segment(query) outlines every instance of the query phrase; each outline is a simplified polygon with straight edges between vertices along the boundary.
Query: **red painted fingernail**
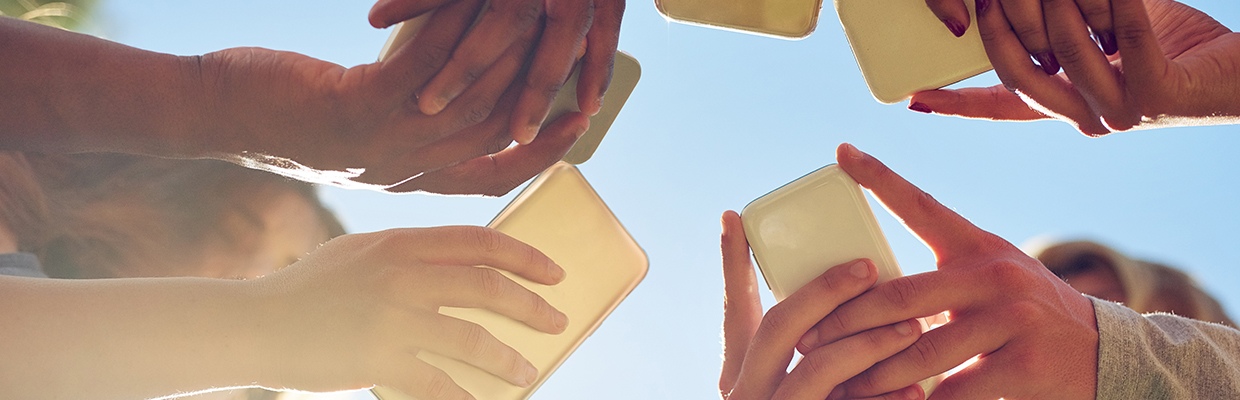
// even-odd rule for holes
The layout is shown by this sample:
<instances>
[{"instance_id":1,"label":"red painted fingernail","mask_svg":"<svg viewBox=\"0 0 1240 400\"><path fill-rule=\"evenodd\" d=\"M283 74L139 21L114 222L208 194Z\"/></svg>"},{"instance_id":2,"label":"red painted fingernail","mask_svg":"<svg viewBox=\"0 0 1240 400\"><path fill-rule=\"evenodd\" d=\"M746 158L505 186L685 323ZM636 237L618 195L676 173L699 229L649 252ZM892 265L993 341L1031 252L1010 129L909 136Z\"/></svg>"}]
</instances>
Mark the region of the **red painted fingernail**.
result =
<instances>
[{"instance_id":1,"label":"red painted fingernail","mask_svg":"<svg viewBox=\"0 0 1240 400\"><path fill-rule=\"evenodd\" d=\"M922 113L926 113L928 114L934 112L929 107L922 103L918 102L912 102L908 107L908 109L914 111Z\"/></svg>"},{"instance_id":2,"label":"red painted fingernail","mask_svg":"<svg viewBox=\"0 0 1240 400\"><path fill-rule=\"evenodd\" d=\"M1105 32L1096 33L1096 37L1100 46L1106 55L1114 55L1118 50L1118 45L1114 33L1109 31L1103 31Z\"/></svg>"},{"instance_id":3,"label":"red painted fingernail","mask_svg":"<svg viewBox=\"0 0 1240 400\"><path fill-rule=\"evenodd\" d=\"M976 13L980 15L987 10L990 4L990 0L975 0L975 5Z\"/></svg>"},{"instance_id":4,"label":"red painted fingernail","mask_svg":"<svg viewBox=\"0 0 1240 400\"><path fill-rule=\"evenodd\" d=\"M1045 52L1034 55L1034 59L1038 62L1044 72L1049 75L1053 75L1059 72L1060 67L1053 53L1049 52Z\"/></svg>"},{"instance_id":5,"label":"red painted fingernail","mask_svg":"<svg viewBox=\"0 0 1240 400\"><path fill-rule=\"evenodd\" d=\"M953 19L947 18L941 20L954 36L959 37L963 36L967 29L965 25Z\"/></svg>"}]
</instances>

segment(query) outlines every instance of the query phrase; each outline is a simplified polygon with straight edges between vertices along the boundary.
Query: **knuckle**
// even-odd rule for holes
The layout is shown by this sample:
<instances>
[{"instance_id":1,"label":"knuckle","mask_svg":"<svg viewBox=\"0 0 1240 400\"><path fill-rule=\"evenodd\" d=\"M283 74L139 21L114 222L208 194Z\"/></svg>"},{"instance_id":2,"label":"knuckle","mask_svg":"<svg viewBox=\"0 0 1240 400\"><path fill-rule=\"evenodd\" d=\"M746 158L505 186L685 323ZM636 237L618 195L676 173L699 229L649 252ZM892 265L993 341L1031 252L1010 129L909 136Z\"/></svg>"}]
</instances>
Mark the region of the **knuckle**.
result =
<instances>
[{"instance_id":1,"label":"knuckle","mask_svg":"<svg viewBox=\"0 0 1240 400\"><path fill-rule=\"evenodd\" d=\"M502 233L490 228L474 227L469 228L467 235L470 235L470 239L477 250L486 253L496 253L502 250L505 241Z\"/></svg>"},{"instance_id":2,"label":"knuckle","mask_svg":"<svg viewBox=\"0 0 1240 400\"><path fill-rule=\"evenodd\" d=\"M870 369L852 378L847 382L846 389L847 393L852 394L857 394L874 393L876 388L880 386L880 382L874 368Z\"/></svg>"},{"instance_id":3,"label":"knuckle","mask_svg":"<svg viewBox=\"0 0 1240 400\"><path fill-rule=\"evenodd\" d=\"M473 126L486 120L490 115L494 108L494 104L486 101L476 101L470 106L463 117L463 123L467 126Z\"/></svg>"},{"instance_id":4,"label":"knuckle","mask_svg":"<svg viewBox=\"0 0 1240 400\"><path fill-rule=\"evenodd\" d=\"M899 278L886 282L883 286L882 294L893 310L906 310L912 307L914 299L918 296L920 289L912 280Z\"/></svg>"},{"instance_id":5,"label":"knuckle","mask_svg":"<svg viewBox=\"0 0 1240 400\"><path fill-rule=\"evenodd\" d=\"M934 362L940 355L939 351L933 337L923 337L908 348L907 352L909 359L915 367L921 370L927 369L933 367Z\"/></svg>"},{"instance_id":6,"label":"knuckle","mask_svg":"<svg viewBox=\"0 0 1240 400\"><path fill-rule=\"evenodd\" d=\"M455 382L445 373L441 371L435 371L426 378L425 387L423 393L431 399L436 400L444 399L448 398L450 393L455 385Z\"/></svg>"},{"instance_id":7,"label":"knuckle","mask_svg":"<svg viewBox=\"0 0 1240 400\"><path fill-rule=\"evenodd\" d=\"M788 314L786 307L781 307L782 303L778 303L770 308L767 314L764 316L755 333L755 338L760 337L776 337L781 332L787 330L791 323L791 319Z\"/></svg>"},{"instance_id":8,"label":"knuckle","mask_svg":"<svg viewBox=\"0 0 1240 400\"><path fill-rule=\"evenodd\" d=\"M523 29L532 25L540 19L543 16L542 1L527 1L520 5L514 14L514 18L517 23L517 25Z\"/></svg>"},{"instance_id":9,"label":"knuckle","mask_svg":"<svg viewBox=\"0 0 1240 400\"><path fill-rule=\"evenodd\" d=\"M418 72L429 73L437 71L445 65L452 53L452 48L438 44L432 44L421 50L417 59L417 65L421 67Z\"/></svg>"},{"instance_id":10,"label":"knuckle","mask_svg":"<svg viewBox=\"0 0 1240 400\"><path fill-rule=\"evenodd\" d=\"M489 299L502 299L507 293L506 277L499 273L489 268L475 267L476 275L475 281L480 294Z\"/></svg>"},{"instance_id":11,"label":"knuckle","mask_svg":"<svg viewBox=\"0 0 1240 400\"><path fill-rule=\"evenodd\" d=\"M1039 323L1043 321L1046 314L1040 306L1032 301L1017 301L1008 306L1006 311L1007 317L1013 327L1032 327L1036 328Z\"/></svg>"},{"instance_id":12,"label":"knuckle","mask_svg":"<svg viewBox=\"0 0 1240 400\"><path fill-rule=\"evenodd\" d=\"M485 329L478 325L470 323L464 328L461 334L461 338L463 350L466 357L471 360L476 360L486 356L490 348L489 334Z\"/></svg>"},{"instance_id":13,"label":"knuckle","mask_svg":"<svg viewBox=\"0 0 1240 400\"><path fill-rule=\"evenodd\" d=\"M1013 26L1013 31L1024 45L1026 49L1031 53L1036 53L1046 51L1045 44L1046 40L1046 33L1042 25L1036 24L1022 24L1019 26Z\"/></svg>"},{"instance_id":14,"label":"knuckle","mask_svg":"<svg viewBox=\"0 0 1240 400\"><path fill-rule=\"evenodd\" d=\"M1079 64L1085 62L1090 55L1096 48L1092 45L1087 47L1080 44L1072 38L1066 37L1058 37L1052 39L1051 45L1054 50L1054 54L1061 66L1063 65Z\"/></svg>"},{"instance_id":15,"label":"knuckle","mask_svg":"<svg viewBox=\"0 0 1240 400\"><path fill-rule=\"evenodd\" d=\"M1000 288L1004 293L1022 293L1026 291L1031 282L1031 273L1023 266L1010 260L1002 259L992 263L986 268L986 272L991 285L996 288Z\"/></svg>"},{"instance_id":16,"label":"knuckle","mask_svg":"<svg viewBox=\"0 0 1240 400\"><path fill-rule=\"evenodd\" d=\"M817 379L827 379L832 376L838 374L838 369L839 361L830 355L826 354L821 354L802 358L802 360L797 364L797 368L802 369L806 376L813 377Z\"/></svg>"},{"instance_id":17,"label":"knuckle","mask_svg":"<svg viewBox=\"0 0 1240 400\"><path fill-rule=\"evenodd\" d=\"M474 65L463 70L461 76L461 81L466 84L471 84L479 80L485 72L488 66L484 65Z\"/></svg>"}]
</instances>

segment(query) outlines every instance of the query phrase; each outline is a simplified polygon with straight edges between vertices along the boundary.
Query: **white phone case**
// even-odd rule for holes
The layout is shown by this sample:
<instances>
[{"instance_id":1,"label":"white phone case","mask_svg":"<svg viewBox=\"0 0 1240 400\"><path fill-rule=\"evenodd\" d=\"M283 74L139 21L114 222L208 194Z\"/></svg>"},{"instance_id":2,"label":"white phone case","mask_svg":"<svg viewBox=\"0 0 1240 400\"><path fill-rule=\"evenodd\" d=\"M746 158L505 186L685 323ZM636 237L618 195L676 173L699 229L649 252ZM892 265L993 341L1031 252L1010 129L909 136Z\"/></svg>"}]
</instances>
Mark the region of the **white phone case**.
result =
<instances>
[{"instance_id":1,"label":"white phone case","mask_svg":"<svg viewBox=\"0 0 1240 400\"><path fill-rule=\"evenodd\" d=\"M963 37L956 38L929 9L923 0L835 0L835 6L841 23L865 80L874 97L881 103L892 104L905 100L916 92L940 88L987 71L992 68L984 50L977 27L973 1L965 0L972 21Z\"/></svg>"},{"instance_id":2,"label":"white phone case","mask_svg":"<svg viewBox=\"0 0 1240 400\"><path fill-rule=\"evenodd\" d=\"M600 112L590 118L590 127L578 140L562 160L574 164L581 164L590 159L639 81L641 73L640 65L634 57L623 51L616 52L613 73ZM547 117L542 126L543 128L567 113L580 111L576 96L578 76L580 72L580 67L576 67L552 103ZM392 28L392 32L380 52L379 60L381 61L402 44L412 39L423 26L432 13L428 13L398 24Z\"/></svg>"},{"instance_id":3,"label":"white phone case","mask_svg":"<svg viewBox=\"0 0 1240 400\"><path fill-rule=\"evenodd\" d=\"M687 24L793 40L803 39L815 31L823 0L655 0L656 9L669 20Z\"/></svg>"},{"instance_id":4,"label":"white phone case","mask_svg":"<svg viewBox=\"0 0 1240 400\"><path fill-rule=\"evenodd\" d=\"M554 165L538 177L524 190L488 225L540 250L567 271L565 280L553 287L536 284L507 272L502 273L540 296L569 317L569 327L559 335L542 333L521 323L486 310L476 309L442 308L441 313L480 324L497 338L522 354L539 370L539 377L530 388L520 388L475 367L428 351L419 352L418 357L448 373L456 383L480 400L523 400L528 398L599 326L644 277L649 266L646 255L576 168L570 164L562 162ZM380 400L409 400L408 396L388 388L376 388L372 391Z\"/></svg>"},{"instance_id":5,"label":"white phone case","mask_svg":"<svg viewBox=\"0 0 1240 400\"><path fill-rule=\"evenodd\" d=\"M858 184L836 164L831 164L781 187L751 202L742 212L744 230L759 268L776 299L780 301L831 267L859 258L869 258L877 265L880 283L903 275Z\"/></svg>"}]
</instances>

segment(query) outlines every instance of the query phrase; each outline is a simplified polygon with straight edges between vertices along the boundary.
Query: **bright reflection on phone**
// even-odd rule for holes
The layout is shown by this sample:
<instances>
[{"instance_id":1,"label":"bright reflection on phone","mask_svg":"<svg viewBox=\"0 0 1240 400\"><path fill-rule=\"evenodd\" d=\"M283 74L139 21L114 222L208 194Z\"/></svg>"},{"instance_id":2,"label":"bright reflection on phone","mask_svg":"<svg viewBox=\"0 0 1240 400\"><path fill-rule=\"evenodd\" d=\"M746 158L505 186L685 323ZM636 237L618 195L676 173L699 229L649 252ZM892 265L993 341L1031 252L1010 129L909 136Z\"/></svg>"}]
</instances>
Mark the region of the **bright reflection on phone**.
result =
<instances>
[{"instance_id":1,"label":"bright reflection on phone","mask_svg":"<svg viewBox=\"0 0 1240 400\"><path fill-rule=\"evenodd\" d=\"M807 37L814 31L822 4L821 0L655 0L656 7L661 14L671 20L683 23L787 39L801 39Z\"/></svg>"}]
</instances>

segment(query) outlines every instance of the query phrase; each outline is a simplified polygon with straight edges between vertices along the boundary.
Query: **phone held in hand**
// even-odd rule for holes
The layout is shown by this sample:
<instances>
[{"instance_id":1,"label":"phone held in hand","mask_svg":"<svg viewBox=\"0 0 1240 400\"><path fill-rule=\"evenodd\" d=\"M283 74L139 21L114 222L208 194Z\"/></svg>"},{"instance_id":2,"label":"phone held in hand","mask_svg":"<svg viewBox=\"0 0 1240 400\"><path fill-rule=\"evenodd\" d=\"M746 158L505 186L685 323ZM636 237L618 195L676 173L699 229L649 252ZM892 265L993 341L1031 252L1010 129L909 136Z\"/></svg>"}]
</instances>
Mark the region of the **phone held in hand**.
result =
<instances>
[{"instance_id":1,"label":"phone held in hand","mask_svg":"<svg viewBox=\"0 0 1240 400\"><path fill-rule=\"evenodd\" d=\"M830 268L856 259L869 258L877 267L878 276L877 285L903 275L860 186L838 164L831 164L799 178L753 201L744 208L741 215L744 232L763 277L777 300L781 301ZM941 375L918 382L928 395L941 379ZM929 328L932 318L923 318L922 323L923 331Z\"/></svg>"},{"instance_id":2,"label":"phone held in hand","mask_svg":"<svg viewBox=\"0 0 1240 400\"><path fill-rule=\"evenodd\" d=\"M598 114L590 117L590 126L561 160L574 164L581 164L591 158L639 81L641 74L640 64L632 55L618 50L615 56L611 80L603 99L603 104ZM543 129L567 113L580 111L577 100L577 83L581 68L578 64L553 101L542 127ZM383 60L405 43L413 39L434 12L428 12L415 18L399 23L392 28L392 32L380 52L379 61Z\"/></svg>"},{"instance_id":3,"label":"phone held in hand","mask_svg":"<svg viewBox=\"0 0 1240 400\"><path fill-rule=\"evenodd\" d=\"M917 92L941 88L992 69L979 34L973 1L965 1L973 22L962 37L955 37L926 5L925 0L835 0L835 7L842 26L866 83L875 99L884 104L893 104L904 100Z\"/></svg>"},{"instance_id":4,"label":"phone held in hand","mask_svg":"<svg viewBox=\"0 0 1240 400\"><path fill-rule=\"evenodd\" d=\"M648 264L646 255L577 169L571 164L561 162L552 166L530 183L488 226L539 249L565 270L565 279L557 285L544 286L504 271L499 272L544 298L547 302L567 315L569 322L567 329L559 335L546 334L521 323L487 310L442 307L440 313L479 324L500 340L526 357L539 371L538 379L528 388L521 388L473 366L427 351L418 354L419 358L447 373L455 382L478 399L497 400L523 400L529 398L547 379L601 324L646 275ZM408 396L394 390L379 387L372 390L380 400L409 400Z\"/></svg>"},{"instance_id":5,"label":"phone held in hand","mask_svg":"<svg viewBox=\"0 0 1240 400\"><path fill-rule=\"evenodd\" d=\"M793 40L807 38L816 28L819 14L822 4L821 0L783 0L777 1L755 0L655 0L656 9L667 19L682 23L732 31Z\"/></svg>"}]
</instances>

